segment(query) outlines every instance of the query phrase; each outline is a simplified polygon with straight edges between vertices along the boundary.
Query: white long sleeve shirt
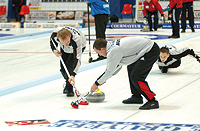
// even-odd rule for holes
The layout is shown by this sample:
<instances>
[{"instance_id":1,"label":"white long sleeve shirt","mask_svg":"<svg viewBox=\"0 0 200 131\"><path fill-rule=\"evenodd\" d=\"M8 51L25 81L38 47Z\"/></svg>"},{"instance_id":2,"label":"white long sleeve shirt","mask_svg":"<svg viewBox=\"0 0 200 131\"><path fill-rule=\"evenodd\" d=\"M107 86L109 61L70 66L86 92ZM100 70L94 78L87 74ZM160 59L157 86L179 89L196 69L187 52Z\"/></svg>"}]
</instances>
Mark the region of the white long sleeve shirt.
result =
<instances>
[{"instance_id":1,"label":"white long sleeve shirt","mask_svg":"<svg viewBox=\"0 0 200 131\"><path fill-rule=\"evenodd\" d=\"M129 65L135 62L143 56L144 56L144 54L150 51L154 44L154 42L149 39L145 38L137 37L124 37L126 38L119 39L113 40L115 41L107 42L106 52L107 50L107 64L105 72L98 78L95 82L96 85L100 85L104 83L107 80L114 75L118 73L122 66L123 65Z\"/></svg>"}]
</instances>

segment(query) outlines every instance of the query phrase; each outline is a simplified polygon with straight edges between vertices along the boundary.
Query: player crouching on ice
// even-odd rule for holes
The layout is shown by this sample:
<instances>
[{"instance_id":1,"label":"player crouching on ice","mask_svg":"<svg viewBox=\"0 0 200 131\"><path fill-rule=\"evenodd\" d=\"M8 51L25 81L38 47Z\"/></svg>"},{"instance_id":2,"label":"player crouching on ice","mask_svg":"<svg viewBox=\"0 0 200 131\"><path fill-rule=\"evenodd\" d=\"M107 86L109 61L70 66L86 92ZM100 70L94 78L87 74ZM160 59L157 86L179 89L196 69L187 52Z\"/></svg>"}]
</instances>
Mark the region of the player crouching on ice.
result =
<instances>
[{"instance_id":1,"label":"player crouching on ice","mask_svg":"<svg viewBox=\"0 0 200 131\"><path fill-rule=\"evenodd\" d=\"M193 49L190 49L187 47L179 49L178 49L174 46L165 45L165 46L160 48L160 56L156 63L157 65L158 63L159 69L160 69L162 73L166 73L168 72L168 68L178 68L176 67L180 66L181 62L181 58L187 56L188 54L191 55L196 58L199 63L200 61L200 57L194 53Z\"/></svg>"},{"instance_id":2,"label":"player crouching on ice","mask_svg":"<svg viewBox=\"0 0 200 131\"><path fill-rule=\"evenodd\" d=\"M64 66L61 61L60 64L60 71L63 77L66 81L65 88L64 86L63 94L66 94L67 97L73 97L74 95L73 87L71 84L72 81L75 85L75 76L78 72L78 70L81 65L81 57L86 47L86 39L84 34L79 30L73 27L69 27L67 26L65 27L59 27L54 30L51 35L50 40L50 46L54 54L58 57L60 57L61 56L68 71L70 76L69 77L64 68ZM57 47L60 47L60 50L57 50Z\"/></svg>"},{"instance_id":3,"label":"player crouching on ice","mask_svg":"<svg viewBox=\"0 0 200 131\"><path fill-rule=\"evenodd\" d=\"M117 40L107 42L106 40L102 38L98 38L94 43L93 48L95 52L102 56L107 57L107 63L106 70L102 74L95 82L91 87L91 92L95 92L94 91L99 88L97 87L105 83L111 77L119 72L123 65L127 66L128 77L129 79L132 96L130 96L132 97L122 101L122 103L127 104L142 104L143 102L143 95L148 101L142 106L138 108L141 109L155 109L159 108L159 104L157 100L155 98L156 94L150 90L150 88L146 79L151 70L153 65L157 60L159 56L159 48L157 44L149 39L138 37L124 37L126 38L116 39Z\"/></svg>"}]
</instances>

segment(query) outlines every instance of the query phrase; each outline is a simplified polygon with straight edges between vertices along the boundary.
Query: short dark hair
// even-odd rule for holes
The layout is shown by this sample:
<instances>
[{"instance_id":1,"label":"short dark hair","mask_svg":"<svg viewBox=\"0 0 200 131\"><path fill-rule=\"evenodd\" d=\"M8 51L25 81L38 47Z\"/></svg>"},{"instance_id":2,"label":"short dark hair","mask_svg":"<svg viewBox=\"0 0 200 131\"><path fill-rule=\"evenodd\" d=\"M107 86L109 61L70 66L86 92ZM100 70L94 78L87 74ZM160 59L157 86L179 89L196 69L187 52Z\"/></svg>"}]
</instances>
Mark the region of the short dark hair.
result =
<instances>
[{"instance_id":1,"label":"short dark hair","mask_svg":"<svg viewBox=\"0 0 200 131\"><path fill-rule=\"evenodd\" d=\"M93 49L96 48L98 50L102 50L100 49L104 47L105 49L107 45L107 41L105 39L101 38L97 38L94 43L93 45Z\"/></svg>"},{"instance_id":2,"label":"short dark hair","mask_svg":"<svg viewBox=\"0 0 200 131\"><path fill-rule=\"evenodd\" d=\"M72 37L71 36L71 34L69 30L64 28L60 30L57 32L57 37L58 39L62 38L60 39L65 40L67 37L68 36Z\"/></svg>"},{"instance_id":3,"label":"short dark hair","mask_svg":"<svg viewBox=\"0 0 200 131\"><path fill-rule=\"evenodd\" d=\"M161 53L165 53L169 54L169 49L166 47L161 47L160 50Z\"/></svg>"}]
</instances>

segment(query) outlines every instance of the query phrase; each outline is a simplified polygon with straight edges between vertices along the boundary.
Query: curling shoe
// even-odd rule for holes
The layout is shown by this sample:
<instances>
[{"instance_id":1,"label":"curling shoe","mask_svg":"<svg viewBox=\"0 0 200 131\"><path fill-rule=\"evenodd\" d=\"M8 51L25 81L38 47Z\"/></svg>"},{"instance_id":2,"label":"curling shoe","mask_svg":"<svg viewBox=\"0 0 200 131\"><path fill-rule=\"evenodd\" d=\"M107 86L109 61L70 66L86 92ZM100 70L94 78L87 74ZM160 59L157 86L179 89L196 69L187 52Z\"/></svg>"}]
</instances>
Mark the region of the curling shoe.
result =
<instances>
[{"instance_id":1,"label":"curling shoe","mask_svg":"<svg viewBox=\"0 0 200 131\"><path fill-rule=\"evenodd\" d=\"M66 96L69 97L73 97L74 95L73 88L71 89L67 89L66 92Z\"/></svg>"},{"instance_id":2,"label":"curling shoe","mask_svg":"<svg viewBox=\"0 0 200 131\"><path fill-rule=\"evenodd\" d=\"M182 29L181 33L185 33L187 31L184 29Z\"/></svg>"},{"instance_id":3,"label":"curling shoe","mask_svg":"<svg viewBox=\"0 0 200 131\"><path fill-rule=\"evenodd\" d=\"M195 32L194 28L191 28L192 32Z\"/></svg>"},{"instance_id":4,"label":"curling shoe","mask_svg":"<svg viewBox=\"0 0 200 131\"><path fill-rule=\"evenodd\" d=\"M169 36L167 37L169 38L180 38L180 36L176 36L173 35Z\"/></svg>"},{"instance_id":5,"label":"curling shoe","mask_svg":"<svg viewBox=\"0 0 200 131\"><path fill-rule=\"evenodd\" d=\"M157 109L159 108L159 104L157 100L156 101L154 97L153 99L145 103L143 106L139 107L139 109L144 110Z\"/></svg>"},{"instance_id":6,"label":"curling shoe","mask_svg":"<svg viewBox=\"0 0 200 131\"><path fill-rule=\"evenodd\" d=\"M66 94L67 97L73 97L74 96L74 92L72 91L67 91Z\"/></svg>"},{"instance_id":7,"label":"curling shoe","mask_svg":"<svg viewBox=\"0 0 200 131\"><path fill-rule=\"evenodd\" d=\"M195 57L200 64L200 57L197 55L195 55Z\"/></svg>"},{"instance_id":8,"label":"curling shoe","mask_svg":"<svg viewBox=\"0 0 200 131\"><path fill-rule=\"evenodd\" d=\"M122 101L122 103L127 104L142 104L143 103L143 99L144 98L140 97L139 98L133 95L132 96L132 97Z\"/></svg>"},{"instance_id":9,"label":"curling shoe","mask_svg":"<svg viewBox=\"0 0 200 131\"><path fill-rule=\"evenodd\" d=\"M73 97L74 95L73 89L72 91L70 91L65 88L63 91L63 94L66 94L67 97Z\"/></svg>"},{"instance_id":10,"label":"curling shoe","mask_svg":"<svg viewBox=\"0 0 200 131\"><path fill-rule=\"evenodd\" d=\"M63 94L66 94L67 97L73 97L74 96L73 87L70 85L67 86L67 84L64 84Z\"/></svg>"}]
</instances>

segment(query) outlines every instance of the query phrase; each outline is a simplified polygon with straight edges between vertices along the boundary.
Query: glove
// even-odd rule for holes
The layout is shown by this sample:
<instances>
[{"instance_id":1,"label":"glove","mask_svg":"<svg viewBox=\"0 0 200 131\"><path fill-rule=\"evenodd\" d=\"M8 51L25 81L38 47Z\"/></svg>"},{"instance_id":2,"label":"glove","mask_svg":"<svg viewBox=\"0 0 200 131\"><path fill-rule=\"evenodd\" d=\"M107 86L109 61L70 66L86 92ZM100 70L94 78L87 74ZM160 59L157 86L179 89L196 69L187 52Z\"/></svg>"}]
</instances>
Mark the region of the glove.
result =
<instances>
[{"instance_id":1,"label":"glove","mask_svg":"<svg viewBox=\"0 0 200 131\"><path fill-rule=\"evenodd\" d=\"M90 63L94 60L93 59L90 55L88 62Z\"/></svg>"}]
</instances>

